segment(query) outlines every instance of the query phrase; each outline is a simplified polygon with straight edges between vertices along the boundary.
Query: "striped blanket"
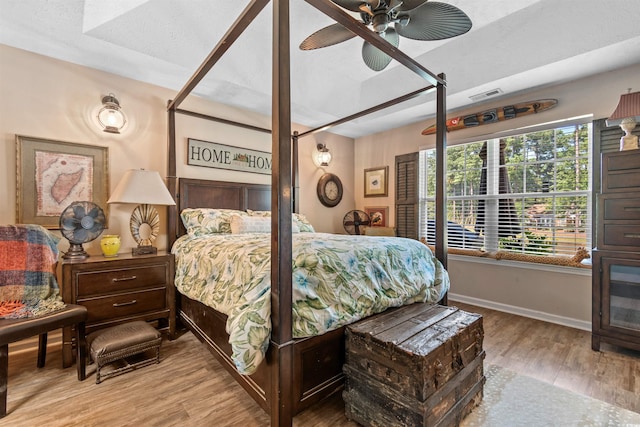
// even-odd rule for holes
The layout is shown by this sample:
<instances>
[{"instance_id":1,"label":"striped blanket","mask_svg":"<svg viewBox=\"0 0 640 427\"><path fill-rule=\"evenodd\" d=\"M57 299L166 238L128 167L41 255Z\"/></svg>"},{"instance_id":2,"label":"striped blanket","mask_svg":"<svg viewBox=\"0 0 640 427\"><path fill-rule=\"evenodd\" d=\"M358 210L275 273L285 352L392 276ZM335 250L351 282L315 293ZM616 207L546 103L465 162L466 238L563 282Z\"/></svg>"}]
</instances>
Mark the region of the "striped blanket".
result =
<instances>
[{"instance_id":1,"label":"striped blanket","mask_svg":"<svg viewBox=\"0 0 640 427\"><path fill-rule=\"evenodd\" d=\"M61 298L55 273L58 254L57 243L61 239L39 225L6 225L0 227L0 318L17 318L30 317L45 314L63 308L64 304Z\"/></svg>"}]
</instances>

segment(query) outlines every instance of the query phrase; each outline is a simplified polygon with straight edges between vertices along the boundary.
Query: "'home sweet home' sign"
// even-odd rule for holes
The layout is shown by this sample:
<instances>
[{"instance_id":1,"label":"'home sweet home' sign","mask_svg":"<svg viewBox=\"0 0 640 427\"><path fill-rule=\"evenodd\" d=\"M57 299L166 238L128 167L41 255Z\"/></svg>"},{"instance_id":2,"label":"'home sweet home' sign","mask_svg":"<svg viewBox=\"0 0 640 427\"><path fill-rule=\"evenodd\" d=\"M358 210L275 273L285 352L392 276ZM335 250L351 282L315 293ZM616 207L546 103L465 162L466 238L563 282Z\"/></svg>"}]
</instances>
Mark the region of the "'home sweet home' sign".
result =
<instances>
[{"instance_id":1,"label":"'home sweet home' sign","mask_svg":"<svg viewBox=\"0 0 640 427\"><path fill-rule=\"evenodd\" d=\"M272 170L272 157L271 153L231 146L189 138L188 143L187 164L191 165L247 172L265 174L270 175Z\"/></svg>"}]
</instances>

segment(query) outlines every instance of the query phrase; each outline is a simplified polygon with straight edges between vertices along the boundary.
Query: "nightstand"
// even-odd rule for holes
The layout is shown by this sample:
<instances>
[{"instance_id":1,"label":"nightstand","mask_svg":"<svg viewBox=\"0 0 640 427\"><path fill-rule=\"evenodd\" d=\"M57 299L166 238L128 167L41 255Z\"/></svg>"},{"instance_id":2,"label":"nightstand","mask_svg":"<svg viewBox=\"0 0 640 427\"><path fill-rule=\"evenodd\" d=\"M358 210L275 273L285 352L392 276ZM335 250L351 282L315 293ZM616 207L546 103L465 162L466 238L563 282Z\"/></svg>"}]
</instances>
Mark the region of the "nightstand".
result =
<instances>
[{"instance_id":1,"label":"nightstand","mask_svg":"<svg viewBox=\"0 0 640 427\"><path fill-rule=\"evenodd\" d=\"M67 303L83 305L88 308L88 318L86 324L86 335L96 330L136 320L150 321L159 329L167 332L170 339L174 339L176 324L175 315L174 258L172 254L160 251L156 254L133 256L129 254L120 254L116 257L92 256L84 260L76 261L65 260L61 263L62 277L61 289L63 300ZM63 366L70 366L73 362L72 328L63 328Z\"/></svg>"}]
</instances>

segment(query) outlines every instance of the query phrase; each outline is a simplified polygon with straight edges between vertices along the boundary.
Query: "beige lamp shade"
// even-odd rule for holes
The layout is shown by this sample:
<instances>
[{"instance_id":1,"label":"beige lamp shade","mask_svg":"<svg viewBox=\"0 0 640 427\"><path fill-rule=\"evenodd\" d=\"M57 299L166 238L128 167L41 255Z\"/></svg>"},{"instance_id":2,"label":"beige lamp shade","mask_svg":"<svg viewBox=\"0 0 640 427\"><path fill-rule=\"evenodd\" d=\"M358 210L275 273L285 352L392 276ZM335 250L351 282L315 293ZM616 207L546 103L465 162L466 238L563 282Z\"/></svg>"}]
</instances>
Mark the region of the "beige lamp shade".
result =
<instances>
[{"instance_id":1,"label":"beige lamp shade","mask_svg":"<svg viewBox=\"0 0 640 427\"><path fill-rule=\"evenodd\" d=\"M131 169L126 172L114 190L107 202L108 203L151 204L149 205L176 205L165 184L157 171L153 171L141 169Z\"/></svg>"}]
</instances>

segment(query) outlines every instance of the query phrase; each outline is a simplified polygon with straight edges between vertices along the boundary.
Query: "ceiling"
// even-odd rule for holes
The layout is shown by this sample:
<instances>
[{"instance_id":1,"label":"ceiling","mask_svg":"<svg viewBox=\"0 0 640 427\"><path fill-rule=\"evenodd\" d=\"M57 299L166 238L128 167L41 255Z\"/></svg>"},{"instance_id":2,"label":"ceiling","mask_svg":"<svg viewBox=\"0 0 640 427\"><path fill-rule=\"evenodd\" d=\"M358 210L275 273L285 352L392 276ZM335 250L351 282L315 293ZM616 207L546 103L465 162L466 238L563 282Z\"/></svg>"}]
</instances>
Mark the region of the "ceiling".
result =
<instances>
[{"instance_id":1,"label":"ceiling","mask_svg":"<svg viewBox=\"0 0 640 427\"><path fill-rule=\"evenodd\" d=\"M464 35L441 41L416 41L401 37L399 49L436 74L444 72L447 78L447 106L450 111L522 92L640 63L640 8L636 0L441 0L462 9L473 21L473 28ZM179 91L249 2L241 0L0 0L0 43ZM328 48L302 52L297 47L304 38L333 21L302 0L292 0L291 5L292 121L311 127L317 127L427 86L427 82L394 61L382 72L374 72L365 66L361 57L361 41L358 37ZM269 4L192 93L215 101L270 115L271 106L271 8ZM435 95L429 94L334 128L333 132L354 138L429 119L435 116ZM474 101L471 97L500 89L499 95Z\"/></svg>"}]
</instances>

